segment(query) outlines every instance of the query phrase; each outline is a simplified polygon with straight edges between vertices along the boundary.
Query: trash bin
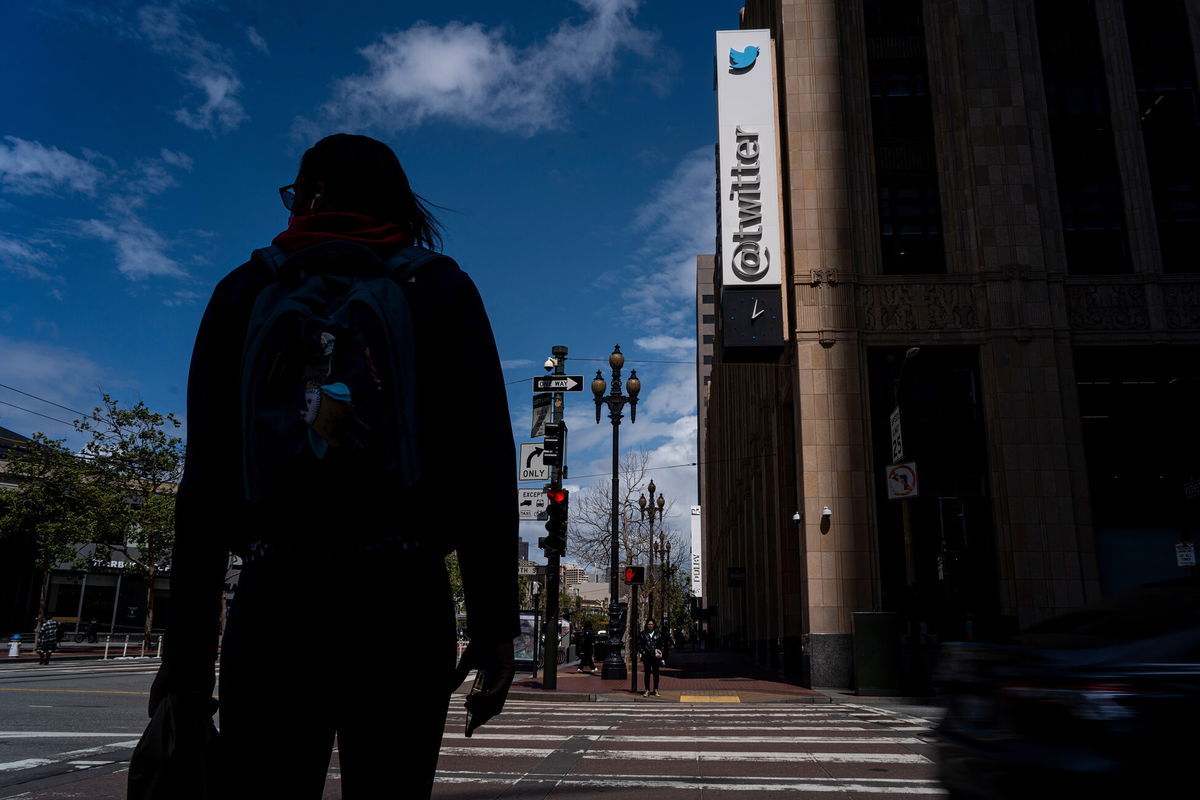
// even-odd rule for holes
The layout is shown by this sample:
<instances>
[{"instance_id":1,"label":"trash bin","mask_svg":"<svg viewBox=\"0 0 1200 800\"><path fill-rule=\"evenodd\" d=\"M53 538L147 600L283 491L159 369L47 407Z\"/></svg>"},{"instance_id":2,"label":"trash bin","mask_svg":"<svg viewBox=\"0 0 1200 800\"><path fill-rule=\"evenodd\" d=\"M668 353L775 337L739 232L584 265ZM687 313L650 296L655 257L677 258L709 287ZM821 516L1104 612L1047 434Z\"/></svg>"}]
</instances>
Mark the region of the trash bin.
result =
<instances>
[{"instance_id":1,"label":"trash bin","mask_svg":"<svg viewBox=\"0 0 1200 800\"><path fill-rule=\"evenodd\" d=\"M903 676L901 642L902 626L900 614L891 612L857 612L852 614L854 639L853 650L856 694L871 696L894 696L902 694Z\"/></svg>"},{"instance_id":2,"label":"trash bin","mask_svg":"<svg viewBox=\"0 0 1200 800\"><path fill-rule=\"evenodd\" d=\"M15 634L11 637L8 652L8 657L19 657L20 653L20 646L21 638L20 634Z\"/></svg>"}]
</instances>

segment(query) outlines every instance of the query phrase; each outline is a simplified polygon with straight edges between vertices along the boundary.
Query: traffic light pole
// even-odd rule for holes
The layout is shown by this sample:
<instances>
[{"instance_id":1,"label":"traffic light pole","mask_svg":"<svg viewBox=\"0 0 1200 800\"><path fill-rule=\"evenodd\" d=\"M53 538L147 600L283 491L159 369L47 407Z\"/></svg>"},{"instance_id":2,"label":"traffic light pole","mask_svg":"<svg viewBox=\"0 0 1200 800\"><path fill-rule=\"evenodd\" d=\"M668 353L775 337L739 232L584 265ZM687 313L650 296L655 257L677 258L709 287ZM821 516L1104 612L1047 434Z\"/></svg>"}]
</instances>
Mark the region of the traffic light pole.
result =
<instances>
[{"instance_id":1,"label":"traffic light pole","mask_svg":"<svg viewBox=\"0 0 1200 800\"><path fill-rule=\"evenodd\" d=\"M557 689L557 663L559 628L560 558L557 549L547 552L547 578L546 611L544 627L544 650L542 690L552 691ZM551 465L551 488L561 490L565 471L565 450L557 463ZM565 346L553 346L552 353L555 362L554 375L565 375L564 362L569 349ZM558 423L563 422L563 392L557 391L553 393L551 422Z\"/></svg>"},{"instance_id":2,"label":"traffic light pole","mask_svg":"<svg viewBox=\"0 0 1200 800\"><path fill-rule=\"evenodd\" d=\"M631 693L637 693L637 675L638 643L637 638L639 634L638 627L638 584L634 583L629 586L631 591L630 604L630 629L632 633L630 641L630 654L631 662L630 677L631 681L630 688Z\"/></svg>"}]
</instances>

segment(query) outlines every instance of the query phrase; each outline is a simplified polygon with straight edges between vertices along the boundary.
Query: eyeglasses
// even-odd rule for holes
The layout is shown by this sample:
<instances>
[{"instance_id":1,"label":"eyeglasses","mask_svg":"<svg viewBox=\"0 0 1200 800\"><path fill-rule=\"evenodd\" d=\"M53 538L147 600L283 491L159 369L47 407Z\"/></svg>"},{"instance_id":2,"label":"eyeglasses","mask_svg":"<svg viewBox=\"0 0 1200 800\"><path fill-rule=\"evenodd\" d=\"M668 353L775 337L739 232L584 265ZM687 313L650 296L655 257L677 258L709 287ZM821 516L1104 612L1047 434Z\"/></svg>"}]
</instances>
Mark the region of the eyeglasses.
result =
<instances>
[{"instance_id":1,"label":"eyeglasses","mask_svg":"<svg viewBox=\"0 0 1200 800\"><path fill-rule=\"evenodd\" d=\"M284 206L287 210L292 211L295 200L297 183L278 188L279 193Z\"/></svg>"}]
</instances>

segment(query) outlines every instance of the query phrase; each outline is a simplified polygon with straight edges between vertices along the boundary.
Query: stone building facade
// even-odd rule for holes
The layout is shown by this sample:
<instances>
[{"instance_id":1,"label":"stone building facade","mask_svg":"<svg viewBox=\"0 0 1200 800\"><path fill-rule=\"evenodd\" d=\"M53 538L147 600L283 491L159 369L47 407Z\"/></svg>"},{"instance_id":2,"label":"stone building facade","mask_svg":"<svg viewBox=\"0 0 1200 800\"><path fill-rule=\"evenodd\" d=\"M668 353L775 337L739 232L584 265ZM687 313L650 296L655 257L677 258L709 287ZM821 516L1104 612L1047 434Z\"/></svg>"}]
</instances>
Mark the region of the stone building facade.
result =
<instances>
[{"instance_id":1,"label":"stone building facade","mask_svg":"<svg viewBox=\"0 0 1200 800\"><path fill-rule=\"evenodd\" d=\"M721 345L721 269L716 269L716 331L709 384L701 389L705 594L717 643L745 648L810 685L852 685L855 612L900 611L914 639L992 638L1137 583L1178 575L1171 543L1192 536L1198 513L1185 502L1185 489L1200 473L1183 454L1200 444L1200 427L1187 410L1200 400L1200 168L1197 107L1200 1L1191 0L746 0L741 28L771 30L778 110L786 258L783 292L789 323L782 350L760 359L726 358ZM914 463L920 489L904 499L888 499L898 463ZM893 459L891 412L898 407L903 455Z\"/></svg>"}]
</instances>

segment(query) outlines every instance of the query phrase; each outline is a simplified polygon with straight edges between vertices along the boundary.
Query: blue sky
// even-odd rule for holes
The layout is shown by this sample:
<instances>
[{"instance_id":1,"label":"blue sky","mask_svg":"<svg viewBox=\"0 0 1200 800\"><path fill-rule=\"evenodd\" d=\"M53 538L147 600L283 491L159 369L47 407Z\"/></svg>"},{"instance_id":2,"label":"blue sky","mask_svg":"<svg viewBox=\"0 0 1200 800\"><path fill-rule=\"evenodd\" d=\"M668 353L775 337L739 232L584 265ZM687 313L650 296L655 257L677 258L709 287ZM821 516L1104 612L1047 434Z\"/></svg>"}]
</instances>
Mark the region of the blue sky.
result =
<instances>
[{"instance_id":1,"label":"blue sky","mask_svg":"<svg viewBox=\"0 0 1200 800\"><path fill-rule=\"evenodd\" d=\"M475 279L487 304L506 369L515 439L528 440L530 383L553 344L566 344L572 357L604 359L618 342L644 383L637 425L622 425L622 445L650 449L652 467L694 462L696 418L694 371L694 256L714 250L712 32L737 26L738 0L502 0L450 3L196 2L40 2L8 5L0 38L0 201L0 383L78 410L92 408L100 390L183 416L188 359L200 316L214 284L287 225L275 188L292 182L300 154L317 137L339 131L368 133L392 145L419 193L445 208L446 248ZM609 470L611 426L595 424L590 392L568 395L571 484L588 487ZM654 479L675 505L677 528L686 535L689 506L697 501L694 468L655 470ZM61 423L0 404L0 425L22 433L71 434ZM0 387L0 400L69 421L70 412ZM604 362L573 361L567 371L591 376ZM528 522L522 535L533 542L542 526Z\"/></svg>"}]
</instances>

